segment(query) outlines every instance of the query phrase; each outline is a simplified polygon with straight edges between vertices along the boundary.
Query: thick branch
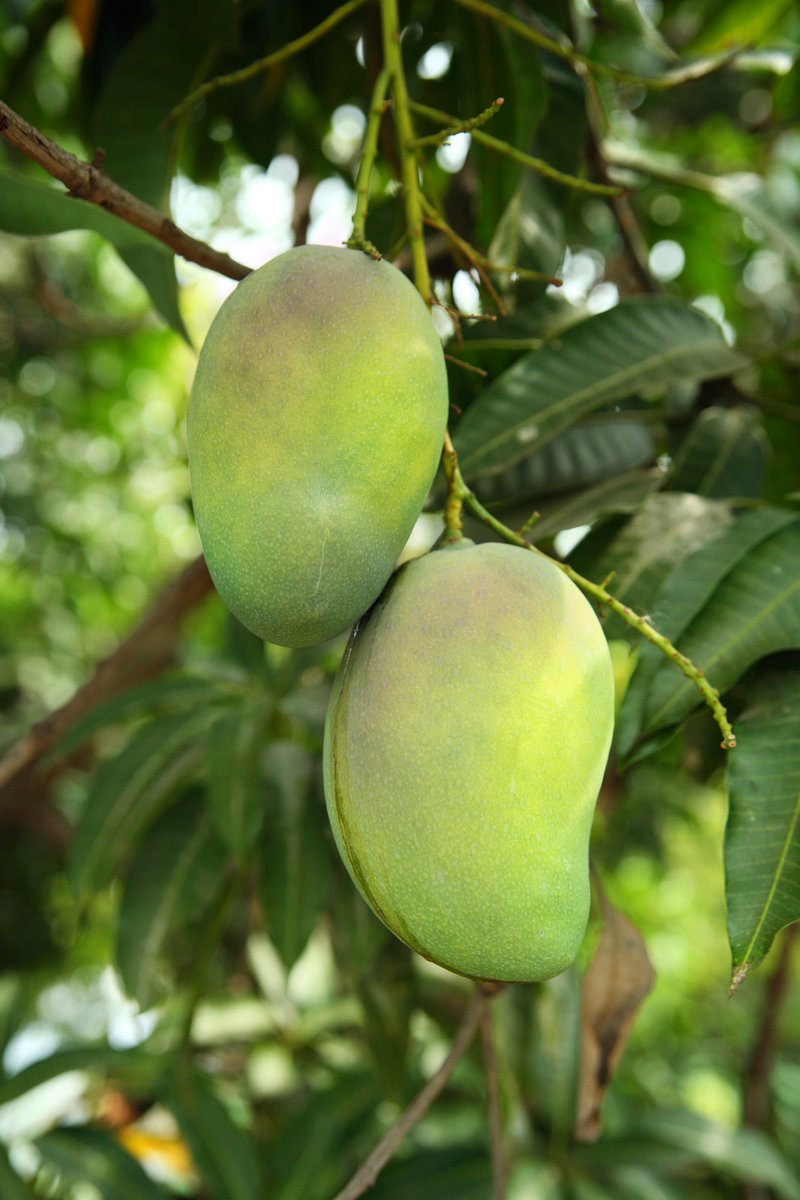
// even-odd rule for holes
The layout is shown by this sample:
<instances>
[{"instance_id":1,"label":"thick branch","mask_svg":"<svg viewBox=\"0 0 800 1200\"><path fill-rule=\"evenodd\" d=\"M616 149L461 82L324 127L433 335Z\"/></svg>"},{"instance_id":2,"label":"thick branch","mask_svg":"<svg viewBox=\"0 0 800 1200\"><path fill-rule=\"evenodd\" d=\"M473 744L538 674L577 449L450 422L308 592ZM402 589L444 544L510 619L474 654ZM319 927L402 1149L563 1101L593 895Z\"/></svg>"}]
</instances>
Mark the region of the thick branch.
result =
<instances>
[{"instance_id":1,"label":"thick branch","mask_svg":"<svg viewBox=\"0 0 800 1200\"><path fill-rule=\"evenodd\" d=\"M32 727L28 734L10 748L0 761L0 792L10 784L54 746L57 741L76 721L97 704L160 669L171 656L175 632L187 611L201 601L211 589L211 581L204 560L200 557L190 564L162 591L137 627L97 669L91 677L68 702ZM10 803L3 807L14 809L16 801L9 796Z\"/></svg>"},{"instance_id":2,"label":"thick branch","mask_svg":"<svg viewBox=\"0 0 800 1200\"><path fill-rule=\"evenodd\" d=\"M356 1200L370 1188L406 1136L442 1091L474 1037L481 1022L481 1015L488 1002L488 994L478 986L446 1058L437 1072L420 1091L395 1124L387 1132L353 1176L345 1188L338 1193L334 1200Z\"/></svg>"},{"instance_id":3,"label":"thick branch","mask_svg":"<svg viewBox=\"0 0 800 1200\"><path fill-rule=\"evenodd\" d=\"M249 268L186 233L161 213L123 189L105 174L101 168L76 157L45 136L0 100L0 136L63 183L71 196L93 203L157 239L182 257L235 280L240 280L250 273Z\"/></svg>"}]
</instances>

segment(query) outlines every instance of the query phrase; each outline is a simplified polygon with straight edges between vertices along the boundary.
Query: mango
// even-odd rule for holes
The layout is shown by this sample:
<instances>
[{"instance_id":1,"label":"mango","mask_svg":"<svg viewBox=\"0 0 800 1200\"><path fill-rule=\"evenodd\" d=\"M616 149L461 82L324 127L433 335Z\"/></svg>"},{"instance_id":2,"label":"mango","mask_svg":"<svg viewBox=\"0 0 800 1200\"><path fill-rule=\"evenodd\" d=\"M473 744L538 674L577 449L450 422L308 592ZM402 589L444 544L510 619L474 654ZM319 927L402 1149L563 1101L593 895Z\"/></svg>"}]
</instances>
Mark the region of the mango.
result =
<instances>
[{"instance_id":1,"label":"mango","mask_svg":"<svg viewBox=\"0 0 800 1200\"><path fill-rule=\"evenodd\" d=\"M356 250L303 245L277 257L246 278L225 301L212 324L200 354L188 413L188 449L192 497L199 535L214 583L233 614L258 637L290 647L321 643L349 628L380 594L418 516L436 472L448 411L446 372L441 345L424 302L409 281L394 267Z\"/></svg>"},{"instance_id":2,"label":"mango","mask_svg":"<svg viewBox=\"0 0 800 1200\"><path fill-rule=\"evenodd\" d=\"M403 942L433 962L470 978L499 981L541 981L562 972L575 958L585 932L589 909L588 840L613 728L614 680L606 639L589 603L552 561L514 546L463 541L408 563L398 571L377 603L353 631L334 685L326 722L324 764L326 801L336 843L350 875L373 911Z\"/></svg>"}]
</instances>

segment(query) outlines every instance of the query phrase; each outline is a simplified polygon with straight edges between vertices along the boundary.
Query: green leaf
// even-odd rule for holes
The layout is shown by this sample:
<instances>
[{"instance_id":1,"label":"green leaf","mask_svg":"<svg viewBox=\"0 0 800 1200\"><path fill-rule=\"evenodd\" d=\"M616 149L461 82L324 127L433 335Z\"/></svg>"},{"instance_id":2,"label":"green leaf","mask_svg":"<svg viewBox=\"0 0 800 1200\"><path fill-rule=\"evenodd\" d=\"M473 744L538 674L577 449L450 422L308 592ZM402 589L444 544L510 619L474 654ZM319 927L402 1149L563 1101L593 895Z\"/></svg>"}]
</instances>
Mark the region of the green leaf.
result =
<instances>
[{"instance_id":1,"label":"green leaf","mask_svg":"<svg viewBox=\"0 0 800 1200\"><path fill-rule=\"evenodd\" d=\"M41 1084L71 1071L101 1072L123 1082L126 1087L134 1092L148 1091L163 1072L164 1066L163 1056L150 1054L140 1049L116 1050L106 1045L80 1045L59 1050L43 1059L38 1060L11 1077L0 1080L0 1105L13 1101Z\"/></svg>"},{"instance_id":2,"label":"green leaf","mask_svg":"<svg viewBox=\"0 0 800 1200\"><path fill-rule=\"evenodd\" d=\"M646 389L662 389L675 382L730 374L748 361L727 346L718 325L702 313L667 298L639 299L624 301L612 309L578 322L539 350L527 354L490 384L467 411L457 430L456 441L462 472L469 478L506 469L533 450L537 450L580 417L604 405Z\"/></svg>"},{"instance_id":3,"label":"green leaf","mask_svg":"<svg viewBox=\"0 0 800 1200\"><path fill-rule=\"evenodd\" d=\"M658 493L648 497L634 516L623 522L613 521L594 530L577 548L570 561L583 576L599 580L613 573L609 587L612 594L639 611L649 614L666 576L689 555L721 535L734 521L729 504L682 493ZM608 638L629 634L630 626L612 614L606 620L605 627Z\"/></svg>"},{"instance_id":4,"label":"green leaf","mask_svg":"<svg viewBox=\"0 0 800 1200\"><path fill-rule=\"evenodd\" d=\"M174 262L154 252L149 247L137 246L126 248L120 248L118 252L123 261L145 288L155 308L171 328L189 342L190 340L180 312Z\"/></svg>"},{"instance_id":5,"label":"green leaf","mask_svg":"<svg viewBox=\"0 0 800 1200\"><path fill-rule=\"evenodd\" d=\"M105 886L112 877L121 853L129 848L140 832L177 789L195 774L202 760L201 736L209 721L209 710L194 708L155 720L136 733L120 753L103 764L95 777L76 826L70 851L70 871L74 887L79 895Z\"/></svg>"},{"instance_id":6,"label":"green leaf","mask_svg":"<svg viewBox=\"0 0 800 1200\"><path fill-rule=\"evenodd\" d=\"M165 245L148 234L97 205L78 199L55 187L33 181L21 175L0 168L0 229L10 233L26 236L43 236L79 229L98 233L117 247L146 247L169 263L172 253Z\"/></svg>"},{"instance_id":7,"label":"green leaf","mask_svg":"<svg viewBox=\"0 0 800 1200\"><path fill-rule=\"evenodd\" d=\"M737 748L727 759L727 781L729 809L725 843L726 893L734 988L763 960L780 928L800 919L800 664L796 659L788 668L764 670L749 694L748 708L736 721Z\"/></svg>"},{"instance_id":8,"label":"green leaf","mask_svg":"<svg viewBox=\"0 0 800 1200\"><path fill-rule=\"evenodd\" d=\"M173 677L154 680L130 688L95 706L69 729L56 744L56 752L64 757L102 728L125 721L146 712L194 707L199 703L214 701L224 702L229 697L214 681L189 677Z\"/></svg>"},{"instance_id":9,"label":"green leaf","mask_svg":"<svg viewBox=\"0 0 800 1200\"><path fill-rule=\"evenodd\" d=\"M769 33L780 20L792 7L792 0L762 0L755 6L747 0L734 0L721 6L714 19L705 25L695 41L690 46L692 53L696 53L756 44Z\"/></svg>"},{"instance_id":10,"label":"green leaf","mask_svg":"<svg viewBox=\"0 0 800 1200\"><path fill-rule=\"evenodd\" d=\"M13 1168L4 1145L0 1141L0 1193L4 1200L34 1200L34 1193Z\"/></svg>"},{"instance_id":11,"label":"green leaf","mask_svg":"<svg viewBox=\"0 0 800 1200\"><path fill-rule=\"evenodd\" d=\"M199 21L194 31L183 20L171 19L168 11L163 12L128 43L120 56L116 59L92 115L91 136L105 150L105 170L117 183L168 216L170 182L175 169L177 124L164 125L165 117L189 89L204 58L203 29ZM157 309L172 328L189 340L178 308L178 292L173 261L162 262L147 251L123 252L122 257L146 287Z\"/></svg>"},{"instance_id":12,"label":"green leaf","mask_svg":"<svg viewBox=\"0 0 800 1200\"><path fill-rule=\"evenodd\" d=\"M491 1171L488 1151L473 1141L459 1145L419 1150L415 1153L389 1163L368 1195L374 1200L419 1200L423 1197L433 1197L437 1200L486 1200L491 1193Z\"/></svg>"},{"instance_id":13,"label":"green leaf","mask_svg":"<svg viewBox=\"0 0 800 1200\"><path fill-rule=\"evenodd\" d=\"M148 1176L139 1164L112 1135L100 1129L79 1126L53 1130L37 1140L35 1145L45 1160L54 1164L71 1183L92 1183L104 1200L166 1200L166 1192Z\"/></svg>"},{"instance_id":14,"label":"green leaf","mask_svg":"<svg viewBox=\"0 0 800 1200\"><path fill-rule=\"evenodd\" d=\"M258 692L233 711L220 717L211 727L207 747L208 800L213 821L218 832L233 853L238 863L243 864L257 835L264 816L265 797L260 767L265 739L265 724L272 706L272 698L268 693Z\"/></svg>"},{"instance_id":15,"label":"green leaf","mask_svg":"<svg viewBox=\"0 0 800 1200\"><path fill-rule=\"evenodd\" d=\"M710 497L758 497L762 492L770 450L757 410L742 406L732 408L712 407L704 410L694 423L673 460L664 490L691 492Z\"/></svg>"},{"instance_id":16,"label":"green leaf","mask_svg":"<svg viewBox=\"0 0 800 1200\"><path fill-rule=\"evenodd\" d=\"M117 928L116 957L122 980L128 993L144 1008L148 1007L167 986L167 981L159 990L160 960L166 940L175 928L202 914L220 888L227 859L226 851L213 832L210 818L200 795L189 793L168 809L150 828L138 847L124 881Z\"/></svg>"},{"instance_id":17,"label":"green leaf","mask_svg":"<svg viewBox=\"0 0 800 1200\"><path fill-rule=\"evenodd\" d=\"M662 482L663 476L659 470L636 470L605 480L567 498L560 498L537 505L541 513L541 517L532 528L529 536L534 542L545 540L559 531L593 523L601 516L617 513L633 513Z\"/></svg>"},{"instance_id":18,"label":"green leaf","mask_svg":"<svg viewBox=\"0 0 800 1200\"><path fill-rule=\"evenodd\" d=\"M394 937L385 940L367 971L356 978L356 988L364 1014L364 1030L376 1070L387 1098L399 1103L404 1102L411 1015L415 999L414 975L411 951Z\"/></svg>"},{"instance_id":19,"label":"green leaf","mask_svg":"<svg viewBox=\"0 0 800 1200\"><path fill-rule=\"evenodd\" d=\"M800 1200L800 1183L792 1166L762 1132L743 1127L729 1129L696 1114L684 1111L671 1112L663 1109L638 1119L625 1136L605 1137L593 1145L574 1146L571 1153L574 1165L590 1170L607 1165L617 1169L620 1164L633 1163L674 1172L699 1167L714 1169L724 1176L772 1187L781 1200Z\"/></svg>"},{"instance_id":20,"label":"green leaf","mask_svg":"<svg viewBox=\"0 0 800 1200\"><path fill-rule=\"evenodd\" d=\"M332 1086L314 1093L308 1103L291 1115L273 1141L270 1154L271 1200L327 1200L336 1193L360 1163L356 1156L346 1168L347 1158L343 1152L354 1133L362 1131L369 1122L382 1097L373 1077L361 1074L348 1075L340 1072Z\"/></svg>"},{"instance_id":21,"label":"green leaf","mask_svg":"<svg viewBox=\"0 0 800 1200\"><path fill-rule=\"evenodd\" d=\"M326 897L330 870L330 857L324 834L328 824L318 788L312 785L316 765L309 750L295 742L281 741L270 745L265 756L265 771L269 786L264 823L259 840L258 889L267 932L288 971L301 954L313 929Z\"/></svg>"},{"instance_id":22,"label":"green leaf","mask_svg":"<svg viewBox=\"0 0 800 1200\"><path fill-rule=\"evenodd\" d=\"M610 415L582 422L565 431L546 445L501 474L486 476L480 483L480 498L484 504L499 503L557 493L569 492L624 473L652 460L654 444L651 429L633 416Z\"/></svg>"},{"instance_id":23,"label":"green leaf","mask_svg":"<svg viewBox=\"0 0 800 1200\"><path fill-rule=\"evenodd\" d=\"M735 683L750 665L774 651L800 647L800 522L793 522L763 540L724 577L705 606L686 628L678 648L706 673L716 688L723 692ZM679 721L697 705L699 697L694 684L666 662L658 671L650 688L644 710L644 729L651 731Z\"/></svg>"},{"instance_id":24,"label":"green leaf","mask_svg":"<svg viewBox=\"0 0 800 1200\"><path fill-rule=\"evenodd\" d=\"M704 545L678 565L668 576L650 606L654 626L675 644L691 621L710 601L716 589L729 572L769 536L797 520L796 515L786 510L765 508L743 512L722 535ZM638 664L618 718L616 734L620 752L624 755L629 753L642 725L644 708L655 673L665 665L663 655L656 647L642 643Z\"/></svg>"},{"instance_id":25,"label":"green leaf","mask_svg":"<svg viewBox=\"0 0 800 1200\"><path fill-rule=\"evenodd\" d=\"M234 1122L227 1107L216 1095L207 1077L195 1071L187 1070L173 1074L160 1098L173 1114L188 1145L195 1163L212 1200L256 1200L260 1196L259 1171L254 1142L249 1133Z\"/></svg>"}]
</instances>

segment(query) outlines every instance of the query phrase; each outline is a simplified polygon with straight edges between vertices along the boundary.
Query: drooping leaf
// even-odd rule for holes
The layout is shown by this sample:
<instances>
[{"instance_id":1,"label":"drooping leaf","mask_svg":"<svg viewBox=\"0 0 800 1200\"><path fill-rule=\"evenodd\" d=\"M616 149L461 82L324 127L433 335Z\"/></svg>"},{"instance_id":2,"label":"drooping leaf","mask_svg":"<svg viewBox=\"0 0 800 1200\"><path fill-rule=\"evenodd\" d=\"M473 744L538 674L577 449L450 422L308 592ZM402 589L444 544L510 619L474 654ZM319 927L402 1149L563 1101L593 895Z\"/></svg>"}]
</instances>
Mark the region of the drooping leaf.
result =
<instances>
[{"instance_id":1,"label":"drooping leaf","mask_svg":"<svg viewBox=\"0 0 800 1200\"><path fill-rule=\"evenodd\" d=\"M534 542L544 540L564 529L570 529L592 523L602 516L610 514L635 512L650 494L661 485L664 476L659 469L631 471L605 480L569 497L545 501L535 506L542 515L531 528L529 536Z\"/></svg>"},{"instance_id":2,"label":"drooping leaf","mask_svg":"<svg viewBox=\"0 0 800 1200\"><path fill-rule=\"evenodd\" d=\"M800 1200L800 1185L793 1167L763 1132L743 1127L732 1129L691 1112L660 1109L655 1113L639 1116L624 1134L604 1137L596 1143L575 1146L572 1157L575 1167L594 1170L610 1167L617 1169L622 1164L637 1164L674 1172L697 1168L713 1169L732 1179L757 1183L773 1188L781 1200Z\"/></svg>"},{"instance_id":3,"label":"drooping leaf","mask_svg":"<svg viewBox=\"0 0 800 1200\"><path fill-rule=\"evenodd\" d=\"M209 710L195 708L153 721L137 732L121 752L104 763L95 777L76 826L70 853L70 870L73 883L78 895L105 886L112 876L121 853L129 848L140 832L176 790L186 783L199 768L203 755L202 737L209 720Z\"/></svg>"},{"instance_id":4,"label":"drooping leaf","mask_svg":"<svg viewBox=\"0 0 800 1200\"><path fill-rule=\"evenodd\" d=\"M0 1104L6 1104L24 1095L39 1085L68 1072L74 1071L99 1072L124 1082L125 1086L134 1091L148 1091L164 1071L164 1059L139 1048L122 1050L103 1045L88 1044L61 1049L31 1064L13 1076L0 1080Z\"/></svg>"},{"instance_id":5,"label":"drooping leaf","mask_svg":"<svg viewBox=\"0 0 800 1200\"><path fill-rule=\"evenodd\" d=\"M329 852L324 839L327 821L318 788L313 786L314 762L309 750L295 742L282 741L270 744L265 757L264 769L268 784L264 821L259 840L258 869L258 889L267 931L286 968L290 968L303 951L321 910L327 891L330 868Z\"/></svg>"},{"instance_id":6,"label":"drooping leaf","mask_svg":"<svg viewBox=\"0 0 800 1200\"><path fill-rule=\"evenodd\" d=\"M676 644L692 619L701 612L727 574L769 536L797 520L796 513L774 508L763 508L744 512L738 515L727 530L678 564L667 577L652 602L651 611L654 626ZM642 726L644 706L654 676L664 662L662 653L653 646L641 644L638 664L618 719L616 734L620 753L628 754Z\"/></svg>"},{"instance_id":7,"label":"drooping leaf","mask_svg":"<svg viewBox=\"0 0 800 1200\"><path fill-rule=\"evenodd\" d=\"M175 166L176 124L164 125L167 115L188 90L207 52L199 19L194 30L183 19L173 19L167 7L132 39L116 60L96 104L91 124L91 137L105 152L104 166L111 178L142 200L168 215L169 185ZM159 263L150 253L124 251L122 257L146 287L159 313L182 337L189 339L179 311L177 286L173 261Z\"/></svg>"},{"instance_id":8,"label":"drooping leaf","mask_svg":"<svg viewBox=\"0 0 800 1200\"><path fill-rule=\"evenodd\" d=\"M706 605L688 625L680 639L680 650L705 672L719 691L723 692L733 685L750 665L774 651L800 647L800 522L794 522L763 540L723 578ZM695 707L699 698L693 683L680 673L661 665L653 680L644 708L644 730L652 731L678 721Z\"/></svg>"},{"instance_id":9,"label":"drooping leaf","mask_svg":"<svg viewBox=\"0 0 800 1200\"><path fill-rule=\"evenodd\" d=\"M364 1013L364 1029L376 1069L386 1095L397 1102L405 1100L404 1087L406 1076L411 1017L415 999L414 976L411 951L396 939L390 937L381 948L370 972L360 977L357 982L357 989Z\"/></svg>"},{"instance_id":10,"label":"drooping leaf","mask_svg":"<svg viewBox=\"0 0 800 1200\"><path fill-rule=\"evenodd\" d=\"M207 1077L191 1069L173 1072L161 1094L162 1103L172 1112L187 1143L211 1200L257 1200L261 1194L259 1183L259 1170L254 1141L247 1131L234 1122L227 1107L216 1095Z\"/></svg>"},{"instance_id":11,"label":"drooping leaf","mask_svg":"<svg viewBox=\"0 0 800 1200\"><path fill-rule=\"evenodd\" d=\"M258 692L228 714L220 716L210 729L207 747L209 805L215 828L242 865L258 833L264 814L265 800L261 769L265 735L265 722L272 705L270 693Z\"/></svg>"},{"instance_id":12,"label":"drooping leaf","mask_svg":"<svg viewBox=\"0 0 800 1200\"><path fill-rule=\"evenodd\" d=\"M10 233L31 237L56 234L67 231L80 229L96 232L118 247L146 247L169 263L173 254L165 244L110 212L94 204L72 197L65 191L6 170L0 170L0 229Z\"/></svg>"},{"instance_id":13,"label":"drooping leaf","mask_svg":"<svg viewBox=\"0 0 800 1200\"><path fill-rule=\"evenodd\" d=\"M57 743L56 750L60 755L67 755L86 740L101 729L151 711L192 708L198 704L218 701L223 704L229 696L227 692L208 680L186 676L164 677L132 687L96 705L67 731ZM236 693L231 689L231 699Z\"/></svg>"},{"instance_id":14,"label":"drooping leaf","mask_svg":"<svg viewBox=\"0 0 800 1200\"><path fill-rule=\"evenodd\" d=\"M597 528L577 547L570 560L582 575L598 581L612 575L609 589L612 594L641 613L649 614L665 579L675 566L701 547L717 538L732 524L734 518L729 504L684 493L657 493L648 497L634 515L628 520L617 519ZM605 622L607 637L612 638L628 635L630 627L613 614Z\"/></svg>"},{"instance_id":15,"label":"drooping leaf","mask_svg":"<svg viewBox=\"0 0 800 1200\"><path fill-rule=\"evenodd\" d=\"M581 1062L576 1114L573 1136L580 1141L593 1141L599 1136L601 1125L601 1105L627 1041L638 1010L653 986L654 973L642 935L627 917L612 906L602 891L600 897L603 920L603 927L590 965L582 980L581 1023Z\"/></svg>"},{"instance_id":16,"label":"drooping leaf","mask_svg":"<svg viewBox=\"0 0 800 1200\"><path fill-rule=\"evenodd\" d=\"M422 1197L434 1197L438 1200L485 1200L491 1193L491 1169L488 1149L472 1141L460 1145L418 1150L413 1154L390 1161L369 1193L376 1200L418 1200Z\"/></svg>"},{"instance_id":17,"label":"drooping leaf","mask_svg":"<svg viewBox=\"0 0 800 1200\"><path fill-rule=\"evenodd\" d=\"M469 478L506 469L544 444L588 412L644 389L662 389L675 382L730 374L747 361L728 347L717 324L702 313L667 298L628 300L607 311L578 322L540 349L525 355L486 388L463 417L455 436L462 472Z\"/></svg>"},{"instance_id":18,"label":"drooping leaf","mask_svg":"<svg viewBox=\"0 0 800 1200\"><path fill-rule=\"evenodd\" d=\"M45 1161L53 1163L71 1183L92 1183L104 1200L166 1200L166 1193L142 1168L111 1134L101 1129L83 1126L55 1129L36 1140L36 1146Z\"/></svg>"},{"instance_id":19,"label":"drooping leaf","mask_svg":"<svg viewBox=\"0 0 800 1200\"><path fill-rule=\"evenodd\" d=\"M28 1185L13 1168L4 1144L0 1141L0 1192L5 1200L34 1200L34 1193Z\"/></svg>"},{"instance_id":20,"label":"drooping leaf","mask_svg":"<svg viewBox=\"0 0 800 1200\"><path fill-rule=\"evenodd\" d=\"M769 455L769 445L756 410L742 406L730 408L714 407L703 410L695 422L674 459L664 486L665 490L691 492L715 498L736 497L756 497L761 494Z\"/></svg>"},{"instance_id":21,"label":"drooping leaf","mask_svg":"<svg viewBox=\"0 0 800 1200\"><path fill-rule=\"evenodd\" d=\"M199 794L189 793L168 809L150 828L139 845L124 880L117 930L116 947L117 964L127 992L145 1009L169 983L163 977L160 961L167 939L175 928L201 916L220 889L227 857L225 849L212 830L210 817Z\"/></svg>"},{"instance_id":22,"label":"drooping leaf","mask_svg":"<svg viewBox=\"0 0 800 1200\"><path fill-rule=\"evenodd\" d=\"M583 422L566 430L546 445L501 474L486 476L479 485L480 499L487 504L492 504L568 492L608 479L613 479L652 460L654 443L651 429L633 416L614 414L605 419L601 417Z\"/></svg>"},{"instance_id":23,"label":"drooping leaf","mask_svg":"<svg viewBox=\"0 0 800 1200\"><path fill-rule=\"evenodd\" d=\"M308 1102L291 1114L273 1141L270 1156L270 1175L272 1182L272 1200L325 1200L336 1193L359 1164L359 1157L354 1157L348 1167L346 1151L354 1132L362 1130L369 1121L381 1099L381 1093L374 1077L367 1074L340 1073L332 1086L316 1091Z\"/></svg>"},{"instance_id":24,"label":"drooping leaf","mask_svg":"<svg viewBox=\"0 0 800 1200\"><path fill-rule=\"evenodd\" d=\"M535 1024L526 1066L532 1085L532 1103L543 1113L555 1136L565 1139L570 1136L574 1123L581 1048L580 980L577 968L573 967L545 983L536 999Z\"/></svg>"},{"instance_id":25,"label":"drooping leaf","mask_svg":"<svg viewBox=\"0 0 800 1200\"><path fill-rule=\"evenodd\" d=\"M800 662L795 658L790 665L763 670L749 693L748 709L736 720L737 750L728 757L727 774L729 809L725 843L726 887L729 935L732 953L733 987L737 987L767 953L779 929L800 919Z\"/></svg>"}]
</instances>

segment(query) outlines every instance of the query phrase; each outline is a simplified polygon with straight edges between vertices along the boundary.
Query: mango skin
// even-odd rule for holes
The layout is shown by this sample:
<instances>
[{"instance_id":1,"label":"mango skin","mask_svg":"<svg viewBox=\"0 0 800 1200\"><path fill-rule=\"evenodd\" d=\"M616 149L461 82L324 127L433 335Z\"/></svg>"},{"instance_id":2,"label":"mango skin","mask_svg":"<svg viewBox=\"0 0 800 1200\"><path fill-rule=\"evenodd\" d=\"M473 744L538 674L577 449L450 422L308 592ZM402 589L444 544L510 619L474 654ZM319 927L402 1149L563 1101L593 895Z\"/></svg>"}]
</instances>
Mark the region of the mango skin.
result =
<instances>
[{"instance_id":1,"label":"mango skin","mask_svg":"<svg viewBox=\"0 0 800 1200\"><path fill-rule=\"evenodd\" d=\"M438 465L448 410L446 373L442 349L425 304L410 282L395 268L355 250L303 245L277 257L245 279L220 308L201 351L189 406L188 441L191 488L199 535L214 584L235 616L259 637L291 647L318 644L348 629L376 598L389 577L424 502Z\"/></svg>"},{"instance_id":2,"label":"mango skin","mask_svg":"<svg viewBox=\"0 0 800 1200\"><path fill-rule=\"evenodd\" d=\"M401 940L428 959L464 976L495 981L539 981L560 973L575 959L585 931L589 912L588 840L613 728L614 681L606 640L588 601L552 562L516 547L464 542L413 561L401 568L371 612L354 630L334 686L326 723L324 765L327 807L337 845L351 877L374 912Z\"/></svg>"}]
</instances>

